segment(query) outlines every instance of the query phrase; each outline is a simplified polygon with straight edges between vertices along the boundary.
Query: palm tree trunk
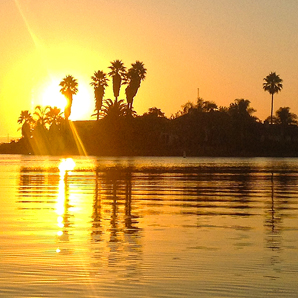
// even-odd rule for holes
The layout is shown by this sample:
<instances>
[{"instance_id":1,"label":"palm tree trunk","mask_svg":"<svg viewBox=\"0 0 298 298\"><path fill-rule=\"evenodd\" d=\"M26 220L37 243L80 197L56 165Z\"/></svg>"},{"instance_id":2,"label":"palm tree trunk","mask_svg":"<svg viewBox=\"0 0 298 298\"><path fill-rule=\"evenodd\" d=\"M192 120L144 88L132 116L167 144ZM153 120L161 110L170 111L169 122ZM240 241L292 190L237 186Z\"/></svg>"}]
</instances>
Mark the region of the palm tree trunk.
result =
<instances>
[{"instance_id":1,"label":"palm tree trunk","mask_svg":"<svg viewBox=\"0 0 298 298\"><path fill-rule=\"evenodd\" d=\"M271 126L273 122L273 95L274 95L272 92L272 96L271 107Z\"/></svg>"},{"instance_id":2,"label":"palm tree trunk","mask_svg":"<svg viewBox=\"0 0 298 298\"><path fill-rule=\"evenodd\" d=\"M97 110L97 121L99 121L99 110Z\"/></svg>"}]
</instances>

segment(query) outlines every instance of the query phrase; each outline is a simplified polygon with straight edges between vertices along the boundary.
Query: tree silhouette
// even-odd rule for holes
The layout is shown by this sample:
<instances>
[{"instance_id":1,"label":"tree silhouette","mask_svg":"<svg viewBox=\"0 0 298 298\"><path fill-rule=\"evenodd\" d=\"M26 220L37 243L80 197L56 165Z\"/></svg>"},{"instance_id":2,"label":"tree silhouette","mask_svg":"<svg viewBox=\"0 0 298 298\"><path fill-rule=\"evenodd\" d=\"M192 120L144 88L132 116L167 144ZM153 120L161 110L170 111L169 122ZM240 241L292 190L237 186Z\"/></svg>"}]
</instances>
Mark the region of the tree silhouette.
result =
<instances>
[{"instance_id":1,"label":"tree silhouette","mask_svg":"<svg viewBox=\"0 0 298 298\"><path fill-rule=\"evenodd\" d=\"M272 125L273 111L273 104L274 94L279 92L283 87L283 83L282 85L283 80L274 72L271 72L270 74L266 76L263 80L266 81L263 83L263 87L264 91L268 91L272 96L271 105L271 123Z\"/></svg>"},{"instance_id":2,"label":"tree silhouette","mask_svg":"<svg viewBox=\"0 0 298 298\"><path fill-rule=\"evenodd\" d=\"M137 61L135 63L131 64L133 66L127 71L125 81L128 85L125 90L127 102L128 104L128 109L132 109L133 100L137 93L141 83L141 81L145 79L147 70L144 66L143 62Z\"/></svg>"},{"instance_id":3,"label":"tree silhouette","mask_svg":"<svg viewBox=\"0 0 298 298\"><path fill-rule=\"evenodd\" d=\"M230 137L230 144L234 149L232 150L247 150L247 148L251 147L253 143L256 143L253 141L257 134L256 127L257 118L252 115L256 110L250 107L250 101L246 99L235 99L233 103L230 104L227 114L230 117L229 122L230 126L225 128L227 132Z\"/></svg>"},{"instance_id":4,"label":"tree silhouette","mask_svg":"<svg viewBox=\"0 0 298 298\"><path fill-rule=\"evenodd\" d=\"M204 101L203 104L203 111L206 112L210 112L214 111L218 109L218 107L216 103L212 101Z\"/></svg>"},{"instance_id":5,"label":"tree silhouette","mask_svg":"<svg viewBox=\"0 0 298 298\"><path fill-rule=\"evenodd\" d=\"M206 112L204 113L213 111L218 110L218 107L216 103L212 101L205 101L201 98L200 97L197 99L197 103L195 105L194 103L189 101L185 103L185 104L181 106L182 108L182 110L180 112L181 115L190 113L191 112L200 112L198 113Z\"/></svg>"},{"instance_id":6,"label":"tree silhouette","mask_svg":"<svg viewBox=\"0 0 298 298\"><path fill-rule=\"evenodd\" d=\"M110 119L115 119L126 114L127 110L123 100L116 101L114 102L110 99L106 99L102 109L102 113L104 117L106 117Z\"/></svg>"},{"instance_id":7,"label":"tree silhouette","mask_svg":"<svg viewBox=\"0 0 298 298\"><path fill-rule=\"evenodd\" d=\"M112 62L111 61L111 66L108 67L112 70L107 74L111 77L112 77L113 85L113 91L115 99L116 103L117 102L120 92L121 84L122 82L125 78L126 72L126 68L121 60L116 60Z\"/></svg>"},{"instance_id":8,"label":"tree silhouette","mask_svg":"<svg viewBox=\"0 0 298 298\"><path fill-rule=\"evenodd\" d=\"M97 119L98 121L99 119L99 111L101 110L102 106L103 99L105 92L105 87L107 87L109 85L107 84L108 80L107 75L102 71L99 70L95 72L93 76L91 76L92 82L89 84L94 87L95 104L95 108Z\"/></svg>"},{"instance_id":9,"label":"tree silhouette","mask_svg":"<svg viewBox=\"0 0 298 298\"><path fill-rule=\"evenodd\" d=\"M195 106L194 106L197 111L202 112L208 112L213 111L218 109L217 104L215 102L211 101L204 101L203 99L199 97Z\"/></svg>"},{"instance_id":10,"label":"tree silhouette","mask_svg":"<svg viewBox=\"0 0 298 298\"><path fill-rule=\"evenodd\" d=\"M28 110L24 110L26 111L21 111L21 113L17 122L20 124L22 124L21 131L22 129L22 136L25 138L30 138L31 132L31 127L34 122L34 120L31 114Z\"/></svg>"},{"instance_id":11,"label":"tree silhouette","mask_svg":"<svg viewBox=\"0 0 298 298\"><path fill-rule=\"evenodd\" d=\"M231 103L228 111L231 116L239 118L240 121L243 122L247 119L249 119L256 110L250 107L250 101L245 99L235 99L234 103Z\"/></svg>"},{"instance_id":12,"label":"tree silhouette","mask_svg":"<svg viewBox=\"0 0 298 298\"><path fill-rule=\"evenodd\" d=\"M192 102L191 104L193 107L195 109L200 112L203 112L204 110L204 100L202 98L198 97L197 100L196 104L194 106Z\"/></svg>"},{"instance_id":13,"label":"tree silhouette","mask_svg":"<svg viewBox=\"0 0 298 298\"><path fill-rule=\"evenodd\" d=\"M50 111L50 106L48 106L44 107L44 108L39 105L37 107L36 105L34 112L34 116L36 116L36 124L37 126L41 126L45 128L46 128L46 126L49 122L48 112Z\"/></svg>"},{"instance_id":14,"label":"tree silhouette","mask_svg":"<svg viewBox=\"0 0 298 298\"><path fill-rule=\"evenodd\" d=\"M196 104L195 106L192 102L189 101L187 102L181 106L182 110L181 109L181 114L188 114L190 111L195 109L196 108Z\"/></svg>"},{"instance_id":15,"label":"tree silhouette","mask_svg":"<svg viewBox=\"0 0 298 298\"><path fill-rule=\"evenodd\" d=\"M290 108L288 107L280 107L276 112L276 120L277 124L280 124L286 126L286 125L297 124L297 115L293 113L290 112Z\"/></svg>"},{"instance_id":16,"label":"tree silhouette","mask_svg":"<svg viewBox=\"0 0 298 298\"><path fill-rule=\"evenodd\" d=\"M77 86L78 88L78 84L76 79L74 79L74 77L70 75L68 75L60 82L59 86L61 87L60 91L65 97L67 101L64 111L65 118L67 121L71 113L72 102L73 100L73 95L75 95L78 91Z\"/></svg>"},{"instance_id":17,"label":"tree silhouette","mask_svg":"<svg viewBox=\"0 0 298 298\"><path fill-rule=\"evenodd\" d=\"M49 109L47 113L49 128L49 139L51 143L51 146L52 152L57 152L57 149L61 143L59 143L59 138L61 135L61 124L63 123L64 119L62 115L61 109L60 109L56 107L52 108L53 107L49 107Z\"/></svg>"},{"instance_id":18,"label":"tree silhouette","mask_svg":"<svg viewBox=\"0 0 298 298\"><path fill-rule=\"evenodd\" d=\"M50 109L50 107L49 106L43 107L39 105L35 107L34 113L34 117L36 118L35 122L35 126L33 132L33 139L32 145L33 151L37 154L47 154L49 153L49 149L50 147L48 141L48 131L47 127L49 123L49 118L47 114Z\"/></svg>"},{"instance_id":19,"label":"tree silhouette","mask_svg":"<svg viewBox=\"0 0 298 298\"><path fill-rule=\"evenodd\" d=\"M151 107L153 108L149 108L147 113L144 113L143 116L158 117L166 118L165 117L165 116L164 112L160 111L162 110L156 107Z\"/></svg>"},{"instance_id":20,"label":"tree silhouette","mask_svg":"<svg viewBox=\"0 0 298 298\"><path fill-rule=\"evenodd\" d=\"M60 125L63 120L61 109L56 107L49 107L49 109L46 115L48 118L48 122L50 126L55 125Z\"/></svg>"}]
</instances>

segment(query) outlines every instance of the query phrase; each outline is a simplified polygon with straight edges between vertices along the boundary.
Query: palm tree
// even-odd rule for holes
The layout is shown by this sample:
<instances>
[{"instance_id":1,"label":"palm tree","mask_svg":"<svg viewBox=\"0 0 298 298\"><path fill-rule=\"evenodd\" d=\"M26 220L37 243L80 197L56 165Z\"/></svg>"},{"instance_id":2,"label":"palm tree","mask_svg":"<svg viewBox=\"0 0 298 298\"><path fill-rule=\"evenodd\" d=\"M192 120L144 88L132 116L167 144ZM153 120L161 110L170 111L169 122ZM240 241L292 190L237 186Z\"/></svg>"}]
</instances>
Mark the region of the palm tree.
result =
<instances>
[{"instance_id":1,"label":"palm tree","mask_svg":"<svg viewBox=\"0 0 298 298\"><path fill-rule=\"evenodd\" d=\"M125 83L129 84L128 85L125 90L128 107L131 111L132 108L133 100L136 95L141 83L141 81L145 79L147 70L144 66L143 62L137 61L135 63L131 64L133 66L127 71L126 76Z\"/></svg>"},{"instance_id":2,"label":"palm tree","mask_svg":"<svg viewBox=\"0 0 298 298\"><path fill-rule=\"evenodd\" d=\"M143 116L148 116L158 118L158 117L163 118L165 118L165 113L161 111L162 110L156 107L152 107L148 109L148 112L143 114Z\"/></svg>"},{"instance_id":3,"label":"palm tree","mask_svg":"<svg viewBox=\"0 0 298 298\"><path fill-rule=\"evenodd\" d=\"M47 126L49 122L48 121L49 119L47 114L50 108L49 106L44 107L44 108L39 105L37 107L36 105L34 112L34 116L36 117L34 130L33 133L34 148L33 150L39 154L44 154L48 153L49 144L48 143L48 131Z\"/></svg>"},{"instance_id":4,"label":"palm tree","mask_svg":"<svg viewBox=\"0 0 298 298\"><path fill-rule=\"evenodd\" d=\"M191 102L189 101L187 102L183 105L181 106L182 110L182 114L187 114L191 111L195 109L196 106Z\"/></svg>"},{"instance_id":5,"label":"palm tree","mask_svg":"<svg viewBox=\"0 0 298 298\"><path fill-rule=\"evenodd\" d=\"M62 117L62 113L60 108L54 107L55 108L49 107L49 109L47 113L49 128L49 139L51 143L51 148L53 151L51 152L56 152L57 148L59 145L58 139L60 135L61 129L62 128L61 125L63 122L64 118Z\"/></svg>"},{"instance_id":6,"label":"palm tree","mask_svg":"<svg viewBox=\"0 0 298 298\"><path fill-rule=\"evenodd\" d=\"M268 91L272 96L271 105L271 123L272 125L273 109L273 100L274 94L279 92L283 87L283 83L282 85L283 80L274 72L271 72L270 74L266 76L263 80L266 81L263 83L263 87L264 91Z\"/></svg>"},{"instance_id":7,"label":"palm tree","mask_svg":"<svg viewBox=\"0 0 298 298\"><path fill-rule=\"evenodd\" d=\"M297 124L297 115L293 113L290 112L290 108L288 107L280 107L276 112L276 122L279 124L286 126L286 125Z\"/></svg>"},{"instance_id":8,"label":"palm tree","mask_svg":"<svg viewBox=\"0 0 298 298\"><path fill-rule=\"evenodd\" d=\"M36 126L40 126L46 128L46 126L49 122L48 111L49 113L50 107L51 106L47 106L44 108L39 105L35 107L34 116L36 116L37 117L36 122Z\"/></svg>"},{"instance_id":9,"label":"palm tree","mask_svg":"<svg viewBox=\"0 0 298 298\"><path fill-rule=\"evenodd\" d=\"M20 124L27 123L31 123L33 120L31 113L27 110L23 111L21 111L21 113L17 122Z\"/></svg>"},{"instance_id":10,"label":"palm tree","mask_svg":"<svg viewBox=\"0 0 298 298\"><path fill-rule=\"evenodd\" d=\"M122 116L126 115L127 109L126 111L126 106L123 100L124 99L121 99L118 101L113 102L110 98L109 98L105 100L105 103L103 107L102 112L104 116L110 119L115 119Z\"/></svg>"},{"instance_id":11,"label":"palm tree","mask_svg":"<svg viewBox=\"0 0 298 298\"><path fill-rule=\"evenodd\" d=\"M48 118L48 122L50 126L55 125L59 125L62 121L63 119L61 109L56 107L52 108L54 107L49 107L49 109L46 115Z\"/></svg>"},{"instance_id":12,"label":"palm tree","mask_svg":"<svg viewBox=\"0 0 298 298\"><path fill-rule=\"evenodd\" d=\"M197 104L193 107L196 109L200 112L208 112L213 111L218 109L217 104L215 102L211 101L205 101L201 98L199 97L197 100Z\"/></svg>"},{"instance_id":13,"label":"palm tree","mask_svg":"<svg viewBox=\"0 0 298 298\"><path fill-rule=\"evenodd\" d=\"M64 95L67 101L67 103L64 112L65 118L67 121L71 113L71 109L73 98L72 98L78 91L77 86L78 88L78 84L76 79L74 79L74 77L70 75L68 75L60 82L59 86L61 86L60 92Z\"/></svg>"},{"instance_id":14,"label":"palm tree","mask_svg":"<svg viewBox=\"0 0 298 298\"><path fill-rule=\"evenodd\" d=\"M107 83L108 81L107 75L102 71L99 70L95 72L93 76L91 76L92 82L89 84L94 87L95 105L95 109L97 117L97 120L99 120L99 111L101 110L103 98L104 97L105 89L108 85Z\"/></svg>"},{"instance_id":15,"label":"palm tree","mask_svg":"<svg viewBox=\"0 0 298 298\"><path fill-rule=\"evenodd\" d=\"M212 101L204 101L203 104L203 111L205 112L209 112L214 111L218 109L218 107L216 103Z\"/></svg>"},{"instance_id":16,"label":"palm tree","mask_svg":"<svg viewBox=\"0 0 298 298\"><path fill-rule=\"evenodd\" d=\"M17 122L22 125L21 130L22 128L22 136L25 138L30 138L31 132L31 127L34 122L34 120L31 114L28 110L24 110L26 111L21 111L20 117L19 118Z\"/></svg>"},{"instance_id":17,"label":"palm tree","mask_svg":"<svg viewBox=\"0 0 298 298\"><path fill-rule=\"evenodd\" d=\"M249 119L253 119L254 118L252 115L252 114L257 111L251 107L250 106L250 101L246 99L235 99L233 104L232 102L228 110L228 113L233 117L238 119L244 122Z\"/></svg>"},{"instance_id":18,"label":"palm tree","mask_svg":"<svg viewBox=\"0 0 298 298\"><path fill-rule=\"evenodd\" d=\"M126 68L121 60L116 60L112 62L111 61L111 66L108 67L112 70L107 74L112 77L113 83L113 91L116 103L117 101L119 96L122 80L125 79L126 72Z\"/></svg>"}]
</instances>

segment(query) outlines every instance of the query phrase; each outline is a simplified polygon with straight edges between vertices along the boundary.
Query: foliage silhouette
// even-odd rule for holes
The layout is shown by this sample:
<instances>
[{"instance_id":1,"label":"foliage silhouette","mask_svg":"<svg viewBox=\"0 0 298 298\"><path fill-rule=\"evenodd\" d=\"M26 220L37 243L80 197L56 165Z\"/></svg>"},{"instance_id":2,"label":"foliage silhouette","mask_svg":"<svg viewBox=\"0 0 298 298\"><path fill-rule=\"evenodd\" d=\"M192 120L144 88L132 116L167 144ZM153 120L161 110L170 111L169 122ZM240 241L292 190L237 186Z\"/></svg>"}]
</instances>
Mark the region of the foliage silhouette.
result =
<instances>
[{"instance_id":1,"label":"foliage silhouette","mask_svg":"<svg viewBox=\"0 0 298 298\"><path fill-rule=\"evenodd\" d=\"M151 107L153 108L149 108L147 113L144 113L143 116L158 117L165 117L165 113L161 111L162 110L156 107Z\"/></svg>"},{"instance_id":2,"label":"foliage silhouette","mask_svg":"<svg viewBox=\"0 0 298 298\"><path fill-rule=\"evenodd\" d=\"M144 80L146 76L147 70L144 66L144 63L139 61L134 62L136 63L130 64L133 66L126 72L125 83L128 84L128 85L125 90L128 107L131 111L132 107L134 98L136 95L140 86L142 80Z\"/></svg>"},{"instance_id":3,"label":"foliage silhouette","mask_svg":"<svg viewBox=\"0 0 298 298\"><path fill-rule=\"evenodd\" d=\"M126 114L126 105L125 105L123 100L115 101L110 100L112 99L107 99L106 98L105 103L102 109L102 113L103 117L105 117L113 119L123 116Z\"/></svg>"},{"instance_id":4,"label":"foliage silhouette","mask_svg":"<svg viewBox=\"0 0 298 298\"><path fill-rule=\"evenodd\" d=\"M185 152L187 156L298 156L298 135L297 116L290 112L290 107L284 107L277 110L275 117L271 114L270 121L275 125L268 125L268 120L263 123L253 115L255 111L250 105L250 101L246 99L236 99L227 107L219 106L214 102L198 98L195 103L188 101L173 115L168 119L158 107L150 107L147 112L140 116L132 109L132 105L141 83L146 77L147 71L142 62L136 60L127 71L120 59L111 62L109 75L113 81L113 92L116 100L104 99L105 89L108 85L107 75L102 71L95 72L90 83L94 90L97 121L69 121L72 99L72 95L77 93L77 81L71 76L66 76L60 84L62 93L68 98L68 106L64 112L65 120L59 108L35 106L33 117L28 111L22 111L18 121L22 126L22 138L17 142L0 146L0 153L45 154L81 154L78 143L82 143L89 155L127 155L168 155L181 156ZM272 102L271 109L273 109L273 95L282 89L282 80L274 73L270 73L264 80L263 88L272 95ZM119 99L120 89L122 84L128 84L125 90L127 105L123 99Z\"/></svg>"},{"instance_id":5,"label":"foliage silhouette","mask_svg":"<svg viewBox=\"0 0 298 298\"><path fill-rule=\"evenodd\" d=\"M62 115L61 109L56 107L49 107L47 114L48 122L51 128L52 125L60 125L64 119Z\"/></svg>"},{"instance_id":6,"label":"foliage silhouette","mask_svg":"<svg viewBox=\"0 0 298 298\"><path fill-rule=\"evenodd\" d=\"M95 108L97 119L98 121L99 119L99 114L102 107L103 98L105 93L105 87L107 87L109 85L107 84L108 80L107 75L102 71L99 70L95 72L93 76L91 76L92 82L89 84L94 87L95 104Z\"/></svg>"},{"instance_id":7,"label":"foliage silhouette","mask_svg":"<svg viewBox=\"0 0 298 298\"><path fill-rule=\"evenodd\" d=\"M283 80L274 72L271 72L270 74L266 76L263 80L266 81L263 83L263 87L264 91L268 91L272 96L271 101L271 123L272 125L273 111L273 104L274 94L279 92L283 87L283 83L282 85Z\"/></svg>"},{"instance_id":8,"label":"foliage silhouette","mask_svg":"<svg viewBox=\"0 0 298 298\"><path fill-rule=\"evenodd\" d=\"M68 119L71 113L71 109L73 100L73 95L75 95L78 91L77 86L78 88L78 84L77 81L73 76L69 75L68 75L60 82L59 86L61 87L60 91L65 97L67 102L65 108L64 113L65 119Z\"/></svg>"},{"instance_id":9,"label":"foliage silhouette","mask_svg":"<svg viewBox=\"0 0 298 298\"><path fill-rule=\"evenodd\" d=\"M121 60L116 60L112 62L111 61L111 66L109 66L110 70L111 70L108 74L111 78L112 76L113 87L113 91L116 103L118 101L119 93L120 95L120 90L122 83L122 82L125 78L126 74L126 68Z\"/></svg>"},{"instance_id":10,"label":"foliage silhouette","mask_svg":"<svg viewBox=\"0 0 298 298\"><path fill-rule=\"evenodd\" d=\"M280 107L276 112L274 117L273 115L273 123L282 125L283 126L293 125L297 125L297 115L293 113L290 112L290 108L288 107ZM264 121L268 121L270 119L270 115L269 117Z\"/></svg>"},{"instance_id":11,"label":"foliage silhouette","mask_svg":"<svg viewBox=\"0 0 298 298\"><path fill-rule=\"evenodd\" d=\"M49 119L48 114L50 110L50 106L43 107L39 105L37 107L36 105L34 112L34 116L36 116L36 120L35 121L36 125L39 125L45 128L46 128L47 124L49 123Z\"/></svg>"},{"instance_id":12,"label":"foliage silhouette","mask_svg":"<svg viewBox=\"0 0 298 298\"><path fill-rule=\"evenodd\" d=\"M275 124L269 126L252 115L255 111L250 105L250 101L246 99L237 99L227 107L222 107L218 109L198 109L196 104L188 104L191 108L185 113L175 118L167 119L159 108L153 107L141 116L128 117L130 111L122 100L114 101L108 98L104 103L101 113L101 118L97 121L78 121L74 122L78 134L81 138L87 152L92 155L152 155L181 155L185 151L187 156L297 156L298 148L298 128L295 124L295 115L289 112L288 108L281 108L277 111ZM29 148L25 150L25 140L24 136L17 144L11 144L10 152L19 150L24 153L29 152L36 154L78 154L76 147L75 138L69 125L69 121L59 118L54 126L50 116L51 108L47 108L48 113L44 112L45 108L37 107L35 116L35 123L32 127L32 135L29 139ZM23 113L24 119L29 119L27 113ZM56 115L61 115L58 108ZM21 125L26 120L19 120Z\"/></svg>"},{"instance_id":13,"label":"foliage silhouette","mask_svg":"<svg viewBox=\"0 0 298 298\"><path fill-rule=\"evenodd\" d=\"M21 124L22 124L21 129L22 133L22 137L29 139L31 136L31 127L34 122L34 120L31 114L28 110L24 110L26 111L21 111L20 118L19 116L18 123Z\"/></svg>"}]
</instances>

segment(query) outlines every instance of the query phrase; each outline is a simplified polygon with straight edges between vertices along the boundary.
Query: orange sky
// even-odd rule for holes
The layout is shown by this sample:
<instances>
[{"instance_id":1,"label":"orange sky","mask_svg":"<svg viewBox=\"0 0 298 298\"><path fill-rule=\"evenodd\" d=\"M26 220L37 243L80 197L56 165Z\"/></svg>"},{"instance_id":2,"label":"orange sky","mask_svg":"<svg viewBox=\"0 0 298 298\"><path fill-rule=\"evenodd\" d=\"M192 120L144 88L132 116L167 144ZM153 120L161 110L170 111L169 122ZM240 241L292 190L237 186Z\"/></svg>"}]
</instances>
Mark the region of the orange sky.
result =
<instances>
[{"instance_id":1,"label":"orange sky","mask_svg":"<svg viewBox=\"0 0 298 298\"><path fill-rule=\"evenodd\" d=\"M64 76L70 74L77 78L79 85L79 94L74 98L72 119L89 119L94 109L93 89L89 86L91 74L98 70L108 71L109 62L120 58L128 68L136 60L143 61L148 71L146 80L142 84L134 102L134 107L138 114L145 113L150 107L157 106L169 116L179 110L181 105L189 101L195 102L197 95L197 88L200 88L200 96L205 100L215 101L218 105L227 106L237 98L246 98L257 111L255 115L263 120L270 114L270 95L262 90L262 79L272 71L276 71L284 81L284 89L275 98L275 110L282 106L289 106L292 112L298 113L298 50L298 2L294 0L281 1L271 0L148 0L144 1L136 0L87 0L81 1L53 0L49 1L31 0L0 0L1 13L0 105L1 111L0 136L19 136L17 120L22 109L32 111L35 105L47 103L50 97L55 95L54 103L59 102L59 88L54 88ZM112 97L112 86L106 90L106 98ZM120 98L125 98L123 87Z\"/></svg>"}]
</instances>

